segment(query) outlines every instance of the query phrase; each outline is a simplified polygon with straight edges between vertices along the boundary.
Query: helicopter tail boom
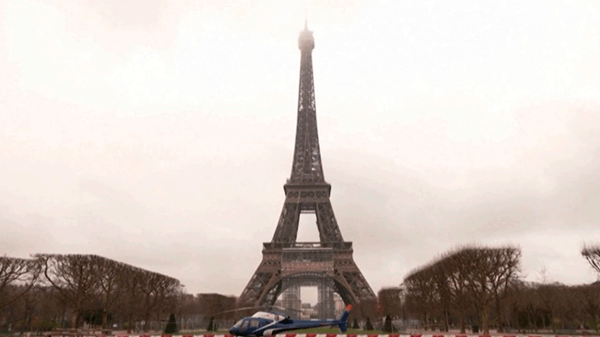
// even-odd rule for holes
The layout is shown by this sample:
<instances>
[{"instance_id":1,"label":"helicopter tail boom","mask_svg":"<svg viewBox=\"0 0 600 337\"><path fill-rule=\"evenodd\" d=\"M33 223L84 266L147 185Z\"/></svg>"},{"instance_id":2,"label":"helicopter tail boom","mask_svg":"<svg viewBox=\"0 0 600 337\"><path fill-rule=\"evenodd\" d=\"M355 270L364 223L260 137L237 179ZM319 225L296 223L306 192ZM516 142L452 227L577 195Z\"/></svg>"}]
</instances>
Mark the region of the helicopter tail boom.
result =
<instances>
[{"instance_id":1,"label":"helicopter tail boom","mask_svg":"<svg viewBox=\"0 0 600 337\"><path fill-rule=\"evenodd\" d=\"M348 305L347 305L339 321L338 326L342 332L346 332L347 330L347 320L350 312L352 308L352 305L350 304Z\"/></svg>"}]
</instances>

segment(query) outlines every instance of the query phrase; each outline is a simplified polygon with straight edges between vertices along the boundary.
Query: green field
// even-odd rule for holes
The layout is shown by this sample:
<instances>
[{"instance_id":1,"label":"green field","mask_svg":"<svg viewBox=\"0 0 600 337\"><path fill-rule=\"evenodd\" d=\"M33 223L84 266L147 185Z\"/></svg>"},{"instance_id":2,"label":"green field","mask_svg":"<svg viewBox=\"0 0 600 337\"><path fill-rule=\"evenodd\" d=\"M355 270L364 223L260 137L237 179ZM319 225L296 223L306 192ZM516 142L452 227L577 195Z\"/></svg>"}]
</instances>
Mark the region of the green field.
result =
<instances>
[{"instance_id":1,"label":"green field","mask_svg":"<svg viewBox=\"0 0 600 337\"><path fill-rule=\"evenodd\" d=\"M384 332L380 330L372 330L368 331L360 329L354 329L350 328L344 333L341 332L338 327L321 327L317 328L313 328L298 330L290 331L286 333L293 334L293 333L298 334L315 333L320 334L330 334L335 333L339 335L352 334L363 335L372 334L385 335L389 335L389 332ZM208 334L221 335L228 334L228 330L220 330L212 332L200 331L194 331L190 334L199 335ZM277 334L277 336L285 337L286 332L285 332Z\"/></svg>"},{"instance_id":2,"label":"green field","mask_svg":"<svg viewBox=\"0 0 600 337\"><path fill-rule=\"evenodd\" d=\"M368 331L360 329L356 329L348 328L347 332L342 333L338 327L321 327L319 328L313 328L298 330L291 331L287 333L305 334L308 333L326 334L330 334L334 333L339 334L351 334L364 335L371 334L388 335L389 333L378 330L372 330ZM277 335L285 336L285 332Z\"/></svg>"}]
</instances>

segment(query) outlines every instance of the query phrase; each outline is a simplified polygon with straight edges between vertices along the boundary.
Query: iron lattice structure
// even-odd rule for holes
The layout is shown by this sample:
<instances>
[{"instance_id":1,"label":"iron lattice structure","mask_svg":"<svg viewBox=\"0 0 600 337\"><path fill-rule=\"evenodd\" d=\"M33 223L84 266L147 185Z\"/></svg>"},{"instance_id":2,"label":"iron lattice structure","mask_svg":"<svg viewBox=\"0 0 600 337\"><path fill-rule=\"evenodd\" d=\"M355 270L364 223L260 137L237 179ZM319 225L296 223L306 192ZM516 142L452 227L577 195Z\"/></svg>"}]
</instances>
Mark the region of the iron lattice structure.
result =
<instances>
[{"instance_id":1,"label":"iron lattice structure","mask_svg":"<svg viewBox=\"0 0 600 337\"><path fill-rule=\"evenodd\" d=\"M287 291L284 295L284 304L292 305L293 298L299 298L301 286L318 286L319 316L323 318L332 318L334 309L333 293L337 292L346 304L358 304L364 301L376 301L376 296L352 258L353 251L351 242L344 241L335 217L330 200L331 185L326 182L324 177L318 138L312 59L314 44L313 34L305 27L299 38L299 48L301 52L301 62L296 136L291 176L284 186L286 198L272 241L263 244L263 259L238 300L238 305L267 307L271 307L282 292ZM299 221L301 213L315 213L320 242L296 242Z\"/></svg>"}]
</instances>

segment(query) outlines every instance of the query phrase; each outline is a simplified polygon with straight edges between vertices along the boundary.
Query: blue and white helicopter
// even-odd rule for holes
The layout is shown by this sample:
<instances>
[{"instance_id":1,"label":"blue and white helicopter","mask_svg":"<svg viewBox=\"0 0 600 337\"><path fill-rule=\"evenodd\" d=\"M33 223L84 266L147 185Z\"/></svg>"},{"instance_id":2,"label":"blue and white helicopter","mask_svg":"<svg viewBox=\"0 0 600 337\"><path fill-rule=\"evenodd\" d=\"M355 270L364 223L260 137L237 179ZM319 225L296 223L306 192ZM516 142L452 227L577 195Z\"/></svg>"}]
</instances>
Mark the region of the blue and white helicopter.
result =
<instances>
[{"instance_id":1,"label":"blue and white helicopter","mask_svg":"<svg viewBox=\"0 0 600 337\"><path fill-rule=\"evenodd\" d=\"M249 317L246 317L240 320L231 327L229 331L233 336L269 336L288 331L308 328L328 326L338 326L342 332L346 332L347 328L347 319L353 305L348 305L345 309L340 319L336 320L332 319L328 320L301 320L293 319L274 313L260 311Z\"/></svg>"}]
</instances>

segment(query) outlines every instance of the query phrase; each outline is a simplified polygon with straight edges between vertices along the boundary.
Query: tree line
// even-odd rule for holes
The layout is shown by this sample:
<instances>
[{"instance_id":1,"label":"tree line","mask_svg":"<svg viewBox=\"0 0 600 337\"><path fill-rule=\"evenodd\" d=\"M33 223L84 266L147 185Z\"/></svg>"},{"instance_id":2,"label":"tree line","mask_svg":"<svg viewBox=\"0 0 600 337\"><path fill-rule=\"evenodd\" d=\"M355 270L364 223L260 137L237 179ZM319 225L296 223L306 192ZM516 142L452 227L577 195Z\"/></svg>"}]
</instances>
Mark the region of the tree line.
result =
<instances>
[{"instance_id":1,"label":"tree line","mask_svg":"<svg viewBox=\"0 0 600 337\"><path fill-rule=\"evenodd\" d=\"M0 257L0 321L5 329L10 328L30 331L51 329L57 327L77 327L85 323L93 326L107 328L111 322L119 322L131 329L137 321L161 320L163 316L175 311L182 292L182 285L177 279L95 255L80 255L38 254L29 259Z\"/></svg>"},{"instance_id":2,"label":"tree line","mask_svg":"<svg viewBox=\"0 0 600 337\"><path fill-rule=\"evenodd\" d=\"M446 252L433 261L410 272L399 287L383 288L378 293L377 303L357 303L351 315L351 321L362 321L365 328L374 321L375 328L398 329L392 325L406 325L410 322L417 322L423 329L447 331L451 328L460 329L461 333L481 327L483 335L493 328L501 332L507 330L535 331L539 329L564 330L573 329L600 330L600 282L586 285L567 285L545 282L537 283L524 281L520 272L521 249L513 246L497 247L465 246ZM107 328L117 326L122 329L141 331L158 330L170 314L175 314L180 327L190 329L221 328L229 326L243 312L236 308L236 297L217 294L187 294L182 284L174 278L95 255L80 255L38 254L29 259L0 257L0 330L27 331L41 331L56 328L74 328L83 326ZM600 245L584 247L581 254L600 275Z\"/></svg>"},{"instance_id":3,"label":"tree line","mask_svg":"<svg viewBox=\"0 0 600 337\"><path fill-rule=\"evenodd\" d=\"M412 271L405 277L401 287L397 288L398 295L393 297L396 302L394 310L384 309L394 317L418 320L424 329L447 331L451 328L459 329L464 334L468 328L474 332L481 327L483 335L488 335L491 328L495 328L499 333L508 330L535 331L539 329L558 330L584 329L598 332L600 328L600 282L570 286L558 283L549 283L545 281L538 283L524 281L520 272L520 248L513 246L496 247L466 246L448 251L429 263ZM600 245L584 247L581 254L600 275ZM381 298L386 296L380 292L380 305L387 302Z\"/></svg>"}]
</instances>

